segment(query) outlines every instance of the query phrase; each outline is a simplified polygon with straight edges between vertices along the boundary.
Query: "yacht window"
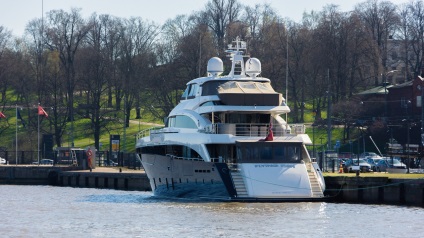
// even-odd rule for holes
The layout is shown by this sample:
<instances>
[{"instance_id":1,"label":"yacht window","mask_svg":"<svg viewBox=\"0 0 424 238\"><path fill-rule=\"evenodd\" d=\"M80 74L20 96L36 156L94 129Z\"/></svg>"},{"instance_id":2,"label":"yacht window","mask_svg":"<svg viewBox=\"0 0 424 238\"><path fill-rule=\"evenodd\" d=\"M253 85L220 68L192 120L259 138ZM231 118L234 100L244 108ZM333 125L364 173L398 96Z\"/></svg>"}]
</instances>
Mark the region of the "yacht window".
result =
<instances>
[{"instance_id":1,"label":"yacht window","mask_svg":"<svg viewBox=\"0 0 424 238\"><path fill-rule=\"evenodd\" d=\"M183 100L187 99L187 97L189 93L191 86L192 85L188 85L186 89L181 97L181 100Z\"/></svg>"},{"instance_id":2,"label":"yacht window","mask_svg":"<svg viewBox=\"0 0 424 238\"><path fill-rule=\"evenodd\" d=\"M300 153L300 151L298 147L290 146L291 147L287 147L287 152L286 154L288 162L295 163L295 162L299 161Z\"/></svg>"},{"instance_id":3,"label":"yacht window","mask_svg":"<svg viewBox=\"0 0 424 238\"><path fill-rule=\"evenodd\" d=\"M238 150L237 158L239 162L250 163L264 163L268 162L275 163L301 163L301 143L271 143L265 142L245 143L237 143L237 152Z\"/></svg>"},{"instance_id":4,"label":"yacht window","mask_svg":"<svg viewBox=\"0 0 424 238\"><path fill-rule=\"evenodd\" d=\"M167 121L167 127L174 127L175 125L175 117L169 117Z\"/></svg>"},{"instance_id":5,"label":"yacht window","mask_svg":"<svg viewBox=\"0 0 424 238\"><path fill-rule=\"evenodd\" d=\"M194 150L189 147L185 146L177 145L159 145L157 146L152 146L142 147L139 151L139 153L146 154L152 154L159 155L163 156L170 155L174 156L178 158L197 159L202 159L200 155Z\"/></svg>"},{"instance_id":6,"label":"yacht window","mask_svg":"<svg viewBox=\"0 0 424 238\"><path fill-rule=\"evenodd\" d=\"M175 119L175 123L174 127L181 128L197 128L197 126L196 124L190 117L186 116L176 116Z\"/></svg>"},{"instance_id":7,"label":"yacht window","mask_svg":"<svg viewBox=\"0 0 424 238\"><path fill-rule=\"evenodd\" d=\"M275 160L277 160L282 161L284 158L284 147L280 146L281 147L275 147L274 150L274 156Z\"/></svg>"},{"instance_id":8,"label":"yacht window","mask_svg":"<svg viewBox=\"0 0 424 238\"><path fill-rule=\"evenodd\" d=\"M215 81L211 81L205 82L202 86L202 96L214 95L218 95L218 91L217 90L219 86L229 81L223 81L213 80Z\"/></svg>"},{"instance_id":9,"label":"yacht window","mask_svg":"<svg viewBox=\"0 0 424 238\"><path fill-rule=\"evenodd\" d=\"M263 160L271 160L273 159L272 154L272 149L274 149L270 146L265 146L267 147L263 147L260 151L260 158L258 159Z\"/></svg>"},{"instance_id":10,"label":"yacht window","mask_svg":"<svg viewBox=\"0 0 424 238\"><path fill-rule=\"evenodd\" d=\"M222 105L219 101L209 101L202 103L200 106L200 107L207 106Z\"/></svg>"},{"instance_id":11,"label":"yacht window","mask_svg":"<svg viewBox=\"0 0 424 238\"><path fill-rule=\"evenodd\" d=\"M199 88L199 85L198 84L195 84L191 85L191 87L189 91L187 99L188 98L193 98L195 97L197 92Z\"/></svg>"}]
</instances>

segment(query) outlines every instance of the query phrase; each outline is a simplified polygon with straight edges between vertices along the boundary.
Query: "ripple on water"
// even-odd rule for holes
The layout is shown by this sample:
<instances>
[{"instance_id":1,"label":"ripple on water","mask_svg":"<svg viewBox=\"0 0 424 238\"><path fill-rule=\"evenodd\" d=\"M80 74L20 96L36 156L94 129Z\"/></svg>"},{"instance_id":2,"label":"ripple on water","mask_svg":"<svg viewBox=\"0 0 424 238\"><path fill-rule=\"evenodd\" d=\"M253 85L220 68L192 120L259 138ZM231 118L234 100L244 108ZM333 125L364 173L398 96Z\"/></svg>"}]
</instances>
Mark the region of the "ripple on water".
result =
<instances>
[{"instance_id":1,"label":"ripple on water","mask_svg":"<svg viewBox=\"0 0 424 238\"><path fill-rule=\"evenodd\" d=\"M78 236L89 237L301 237L343 237L421 237L421 231L424 220L424 209L415 207L376 205L318 203L250 203L201 201L186 199L170 199L153 197L151 192L123 191L115 190L65 187L0 185L0 236L13 237L74 237Z\"/></svg>"}]
</instances>

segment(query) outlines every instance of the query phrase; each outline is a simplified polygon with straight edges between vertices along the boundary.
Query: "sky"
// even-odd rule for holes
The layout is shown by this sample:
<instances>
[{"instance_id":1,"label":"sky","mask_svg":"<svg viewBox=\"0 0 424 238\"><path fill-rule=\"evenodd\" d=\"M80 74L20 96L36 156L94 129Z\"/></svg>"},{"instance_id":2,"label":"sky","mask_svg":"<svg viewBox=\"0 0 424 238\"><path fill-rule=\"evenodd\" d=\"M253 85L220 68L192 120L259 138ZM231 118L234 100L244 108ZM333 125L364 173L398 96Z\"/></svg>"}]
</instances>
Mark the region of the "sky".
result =
<instances>
[{"instance_id":1,"label":"sky","mask_svg":"<svg viewBox=\"0 0 424 238\"><path fill-rule=\"evenodd\" d=\"M26 26L31 20L42 17L43 12L45 13L51 10L56 10L60 9L69 12L72 7L81 8L83 17L88 18L92 13L103 14L107 14L122 18L139 17L162 25L166 20L175 18L178 15L186 14L187 15L197 11L203 10L208 0L0 0L0 25L11 31L14 36L22 36ZM329 4L334 4L339 6L341 11L348 11L353 10L355 5L366 0L358 0L240 0L237 2L254 7L255 4L264 3L269 3L281 18L288 18L297 22L301 20L304 12L317 11L321 11L323 7ZM409 0L389 0L395 4L405 3Z\"/></svg>"}]
</instances>

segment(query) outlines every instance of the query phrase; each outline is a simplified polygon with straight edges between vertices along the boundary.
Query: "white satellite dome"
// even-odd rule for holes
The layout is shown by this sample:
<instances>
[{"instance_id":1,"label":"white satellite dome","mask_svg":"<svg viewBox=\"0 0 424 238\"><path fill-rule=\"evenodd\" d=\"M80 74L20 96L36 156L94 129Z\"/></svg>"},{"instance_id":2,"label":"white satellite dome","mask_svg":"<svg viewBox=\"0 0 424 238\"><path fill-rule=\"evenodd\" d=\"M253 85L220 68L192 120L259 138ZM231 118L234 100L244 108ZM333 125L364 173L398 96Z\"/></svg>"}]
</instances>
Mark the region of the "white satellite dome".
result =
<instances>
[{"instance_id":1,"label":"white satellite dome","mask_svg":"<svg viewBox=\"0 0 424 238\"><path fill-rule=\"evenodd\" d=\"M256 58L250 58L250 59L246 61L245 66L246 74L252 77L255 77L261 73L261 62Z\"/></svg>"},{"instance_id":2,"label":"white satellite dome","mask_svg":"<svg viewBox=\"0 0 424 238\"><path fill-rule=\"evenodd\" d=\"M217 57L213 57L208 61L207 68L207 72L213 76L217 76L221 74L224 70L223 69L223 63L221 59Z\"/></svg>"}]
</instances>

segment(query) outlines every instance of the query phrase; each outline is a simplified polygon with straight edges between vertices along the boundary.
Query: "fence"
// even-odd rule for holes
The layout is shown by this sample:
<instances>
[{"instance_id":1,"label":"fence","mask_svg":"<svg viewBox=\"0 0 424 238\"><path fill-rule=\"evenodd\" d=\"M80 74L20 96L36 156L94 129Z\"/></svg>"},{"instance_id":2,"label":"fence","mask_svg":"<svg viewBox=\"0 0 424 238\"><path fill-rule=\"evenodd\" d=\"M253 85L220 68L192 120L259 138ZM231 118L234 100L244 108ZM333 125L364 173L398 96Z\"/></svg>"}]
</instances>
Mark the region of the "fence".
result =
<instances>
[{"instance_id":1,"label":"fence","mask_svg":"<svg viewBox=\"0 0 424 238\"><path fill-rule=\"evenodd\" d=\"M96 166L102 167L115 166L127 167L131 169L141 169L142 167L140 159L138 159L135 153L129 153L119 152L117 158L117 159L112 158L110 151L96 151ZM7 164L12 165L21 165L38 164L38 151L18 151L16 154L16 151L9 151L5 150L0 152L0 157L5 159ZM76 151L76 162L70 159L59 158L57 153L54 154L53 159L53 164L63 166L73 166L77 165L81 166L83 163L87 163L87 156L84 150L79 150L81 151ZM40 152L40 160L44 158Z\"/></svg>"}]
</instances>

